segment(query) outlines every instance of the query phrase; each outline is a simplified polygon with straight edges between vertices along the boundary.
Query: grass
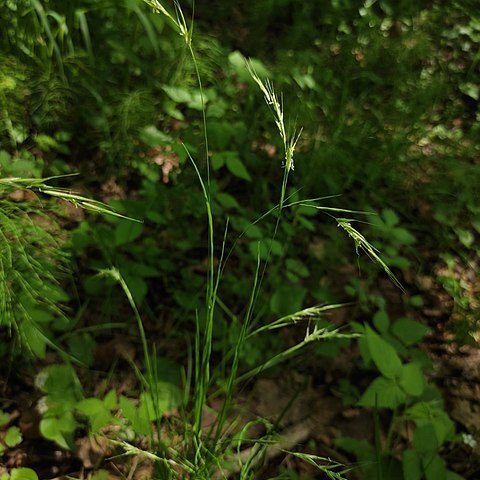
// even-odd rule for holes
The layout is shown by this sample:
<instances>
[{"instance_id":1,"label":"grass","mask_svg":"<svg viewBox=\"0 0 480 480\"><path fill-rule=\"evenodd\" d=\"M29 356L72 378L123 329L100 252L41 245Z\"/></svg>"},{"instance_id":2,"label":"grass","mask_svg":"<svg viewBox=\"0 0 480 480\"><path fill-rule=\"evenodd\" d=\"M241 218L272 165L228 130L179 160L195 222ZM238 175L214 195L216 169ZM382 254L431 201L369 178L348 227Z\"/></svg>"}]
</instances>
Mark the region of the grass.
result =
<instances>
[{"instance_id":1,"label":"grass","mask_svg":"<svg viewBox=\"0 0 480 480\"><path fill-rule=\"evenodd\" d=\"M203 194L208 228L208 267L206 292L205 321L200 321L197 312L194 359L194 390L190 405L192 409L191 428L187 426L183 434L184 452L179 452L181 460L171 458L174 449L155 453L167 469L162 478L167 478L171 475L187 475L191 478L212 478L212 476L228 477L227 459L233 455L239 461L238 474L241 479L253 478L255 469L262 463L258 461L272 442L267 438L274 432L270 429L266 437L251 440L255 447L250 458L243 458L239 450L234 455L232 448L236 441L235 425L227 423L231 412L234 392L238 385L297 355L310 343L332 338L351 338L355 335L318 327L315 321L327 310L341 307L337 305L309 308L279 319L265 326L253 329L252 322L262 281L270 260L270 252L262 265L258 249L255 273L252 280L251 290L241 327L228 360L229 366L222 388L213 395L222 395L222 405L212 425L205 429L203 422L204 411L208 404L213 385L211 381L213 365L211 360L215 311L222 272L226 264L225 249L228 230L228 220L226 225L218 265L215 270L215 234L211 195L208 135L204 93L193 45L193 22L188 26L180 5L175 1L175 14L171 14L158 0L146 0L146 3L173 23L184 40L194 65L201 97L206 166L206 180L202 175L196 161L187 149L187 154L195 171ZM284 172L277 206L262 217L276 212L276 220L270 245L275 238L281 221L283 208L298 205L314 206L313 200L288 204L287 189L289 175L294 169L294 152L302 131L287 133L283 108L283 99L277 95L270 80L262 80L256 72L251 62L247 62L247 70L263 94L267 106L271 108L276 126L284 148L283 165ZM302 341L272 357L262 364L244 373L240 373L240 359L245 343L253 336L280 328L285 328L305 320L309 323ZM154 392L156 380L150 358L151 353L138 309L125 282L117 270L107 271L119 282L134 312L143 348L146 370L145 385L149 392ZM293 454L307 461L332 478L342 479L342 472L334 472L341 466L328 460L297 453ZM183 473L176 472L169 462L181 467ZM370 245L362 238L361 247ZM127 451L136 452L135 448L127 447ZM325 207L326 210L347 211Z\"/></svg>"},{"instance_id":2,"label":"grass","mask_svg":"<svg viewBox=\"0 0 480 480\"><path fill-rule=\"evenodd\" d=\"M235 240L232 249L227 248L234 222L218 220L215 193L225 187L211 171L210 164L209 131L207 107L212 97L201 75L201 58L197 59L193 19L185 16L178 2L174 3L173 12L157 0L145 0L183 39L185 56L191 58L191 67L200 92L204 155L201 150L185 146L186 154L199 187L206 216L206 248L208 255L205 283L205 305L198 305L195 314L195 344L189 356L183 382L185 402L181 409L182 425L174 427L182 438L177 445L169 445L160 438L161 414L156 398L159 375L154 360L156 352L143 323L141 309L120 270L113 265L99 272L117 280L132 310L141 343L144 360L144 372L137 371L143 389L152 395L157 421L152 427L149 450L143 449L123 441L115 441L129 455L141 455L160 464L160 478L209 478L236 475L240 478L253 478L271 449L282 447L276 435L278 421L255 420L265 426L265 435L259 438L248 438L249 424L245 425L230 416L235 409L235 393L261 374L295 357L314 343L328 339L354 337L343 330L320 328L316 322L330 310L343 305L316 305L262 324L262 313L265 309L263 292L272 267L282 268L287 249L285 244L281 256L275 258L272 247L286 221L288 210L308 209L326 214L353 240L357 256L361 250L382 268L398 288L404 288L380 256L379 252L356 227L356 217L365 211L322 206L323 200L333 196L297 200L300 190L291 191L289 185L294 173L306 169L300 139L301 129L290 131L284 109L284 97L277 94L271 81L257 73L253 61L245 63L253 84L258 87L271 114L274 126L265 136L269 141L277 136L282 150L278 156L278 170L283 169L278 181L279 197L276 204L264 202L265 213L252 222ZM4 323L28 343L24 332L39 330L26 320L18 320L13 313L21 291L30 298L29 303L40 303L58 317L63 315L53 292L59 280L38 261L39 252L32 251L22 238L35 232L30 218L40 212L16 210L6 200L0 206L2 257L0 276L4 286L14 278L21 290L14 289L15 296L6 288L0 289L0 305ZM267 256L260 255L260 242L256 246L256 259L251 262L252 277L248 280L242 278L244 301L238 333L219 365L213 355L218 307L237 320L234 308L220 300L220 289L224 281L231 253L251 227L272 218L268 235L261 240L267 247ZM107 204L94 201L67 189L50 186L58 177L36 179L16 177L0 179L0 187L5 193L23 189L36 192L39 198L60 199L92 212L127 218L111 209ZM242 362L246 347L262 336L274 336L279 329L303 326L307 329L302 340L279 353L273 353L253 367L246 367ZM37 2L33 2L38 29L42 31L61 77L68 75L70 66L62 56L63 45L57 35L52 21ZM330 478L340 479L347 473L347 469L329 459L288 450L283 451L314 466ZM341 111L334 123L333 142L340 142L346 134L350 105L348 99L351 86L345 80L341 98ZM88 13L78 12L79 27L91 65L95 62L95 29L90 30ZM138 5L131 10L138 17L157 59L163 47L156 35L156 26L142 11ZM205 412L214 398L223 400L212 425L205 427ZM135 92L125 100L124 116L129 121L132 110L140 109L141 101L135 102ZM51 284L51 293L46 294L46 301L35 294L33 283ZM53 236L42 239L46 259L56 247ZM40 337L41 341L29 348L42 353L51 340L48 336ZM121 119L122 132L135 130L135 123ZM310 98L312 105L319 102L303 83L302 96ZM4 122L12 141L15 133L8 115ZM15 276L15 258L19 258L23 273ZM256 192L261 179L254 178ZM306 127L306 146L311 134ZM181 78L180 68L173 78ZM304 73L297 71L296 81ZM99 105L106 106L99 97ZM124 146L119 141L118 151ZM294 223L292 237L296 235Z\"/></svg>"}]
</instances>

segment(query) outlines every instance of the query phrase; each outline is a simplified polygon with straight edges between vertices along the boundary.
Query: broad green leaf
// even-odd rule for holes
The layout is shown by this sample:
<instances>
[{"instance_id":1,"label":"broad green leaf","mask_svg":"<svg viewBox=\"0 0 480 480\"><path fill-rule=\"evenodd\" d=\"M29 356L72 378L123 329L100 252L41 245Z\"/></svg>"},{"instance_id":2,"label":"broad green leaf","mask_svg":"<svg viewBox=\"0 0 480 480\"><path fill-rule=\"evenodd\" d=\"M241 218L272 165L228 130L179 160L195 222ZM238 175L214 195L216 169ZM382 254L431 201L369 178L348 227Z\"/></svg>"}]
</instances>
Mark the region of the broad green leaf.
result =
<instances>
[{"instance_id":1,"label":"broad green leaf","mask_svg":"<svg viewBox=\"0 0 480 480\"><path fill-rule=\"evenodd\" d=\"M151 125L146 127L140 131L140 138L144 143L153 148L154 147L160 145L168 144L173 142L173 139L168 135L158 130L154 125Z\"/></svg>"},{"instance_id":2,"label":"broad green leaf","mask_svg":"<svg viewBox=\"0 0 480 480\"><path fill-rule=\"evenodd\" d=\"M141 235L143 229L143 225L139 223L126 220L120 220L115 230L114 237L116 246L123 245L132 242Z\"/></svg>"},{"instance_id":3,"label":"broad green leaf","mask_svg":"<svg viewBox=\"0 0 480 480\"><path fill-rule=\"evenodd\" d=\"M465 83L460 83L459 86L461 92L470 97L476 101L478 101L480 97L480 88L477 83L467 82Z\"/></svg>"},{"instance_id":4,"label":"broad green leaf","mask_svg":"<svg viewBox=\"0 0 480 480\"><path fill-rule=\"evenodd\" d=\"M103 401L104 406L109 410L112 410L117 404L117 398L116 391L113 389L108 392Z\"/></svg>"},{"instance_id":5,"label":"broad green leaf","mask_svg":"<svg viewBox=\"0 0 480 480\"><path fill-rule=\"evenodd\" d=\"M178 386L172 383L168 382L163 382L159 381L161 382L157 382L156 387L155 400L159 409L162 413L177 407L181 405L183 398L182 392Z\"/></svg>"},{"instance_id":6,"label":"broad green leaf","mask_svg":"<svg viewBox=\"0 0 480 480\"><path fill-rule=\"evenodd\" d=\"M88 366L92 366L94 361L93 354L96 345L95 341L91 335L87 333L80 333L74 336L73 336L68 339L68 344L70 352L74 357L78 359L84 363Z\"/></svg>"},{"instance_id":7,"label":"broad green leaf","mask_svg":"<svg viewBox=\"0 0 480 480\"><path fill-rule=\"evenodd\" d=\"M434 430L438 444L438 445L442 445L445 441L453 436L455 429L454 423L442 407L439 401L434 400L427 402L421 402L417 403L411 407L405 412L406 418L413 420L418 427L422 427L429 424Z\"/></svg>"},{"instance_id":8,"label":"broad green leaf","mask_svg":"<svg viewBox=\"0 0 480 480\"><path fill-rule=\"evenodd\" d=\"M16 446L20 444L21 443L23 439L22 434L19 428L15 426L13 426L9 428L5 434L4 441L7 446L11 448Z\"/></svg>"},{"instance_id":9,"label":"broad green leaf","mask_svg":"<svg viewBox=\"0 0 480 480\"><path fill-rule=\"evenodd\" d=\"M299 260L292 258L290 258L285 261L285 264L288 270L289 270L296 275L303 278L307 278L310 274L310 273L307 267Z\"/></svg>"},{"instance_id":10,"label":"broad green leaf","mask_svg":"<svg viewBox=\"0 0 480 480\"><path fill-rule=\"evenodd\" d=\"M208 101L208 97L204 96L203 99L203 104L202 102L202 96L200 90L197 90L192 92L191 97L191 101L187 102L187 106L190 108L201 111L205 102L205 105Z\"/></svg>"},{"instance_id":11,"label":"broad green leaf","mask_svg":"<svg viewBox=\"0 0 480 480\"><path fill-rule=\"evenodd\" d=\"M151 432L151 428L150 421L145 416L141 416L138 409L136 408L131 400L121 395L119 402L122 413L125 418L129 421L130 425L136 434L141 435L147 435Z\"/></svg>"},{"instance_id":12,"label":"broad green leaf","mask_svg":"<svg viewBox=\"0 0 480 480\"><path fill-rule=\"evenodd\" d=\"M260 243L260 260L266 260L270 256L274 255L279 256L283 253L283 249L282 245L279 241L274 239L269 242L265 241ZM258 249L259 242L251 242L249 245L249 249L253 258L257 259Z\"/></svg>"},{"instance_id":13,"label":"broad green leaf","mask_svg":"<svg viewBox=\"0 0 480 480\"><path fill-rule=\"evenodd\" d=\"M438 441L436 433L434 427L430 422L424 425L416 428L413 437L413 445L416 451L423 455L436 452L440 445Z\"/></svg>"},{"instance_id":14,"label":"broad green leaf","mask_svg":"<svg viewBox=\"0 0 480 480\"><path fill-rule=\"evenodd\" d=\"M408 318L400 318L393 324L392 329L392 333L398 338L406 345L409 346L414 344L418 342L429 332L429 328L418 322Z\"/></svg>"},{"instance_id":15,"label":"broad green leaf","mask_svg":"<svg viewBox=\"0 0 480 480\"><path fill-rule=\"evenodd\" d=\"M387 312L383 309L379 309L375 314L373 318L373 323L377 330L382 333L388 331L389 325L389 318Z\"/></svg>"},{"instance_id":16,"label":"broad green leaf","mask_svg":"<svg viewBox=\"0 0 480 480\"><path fill-rule=\"evenodd\" d=\"M361 356L364 363L367 367L371 365L372 359L368 345L367 341L364 334L362 336L358 338L358 345Z\"/></svg>"},{"instance_id":17,"label":"broad green leaf","mask_svg":"<svg viewBox=\"0 0 480 480\"><path fill-rule=\"evenodd\" d=\"M410 245L415 244L416 240L415 236L411 234L408 230L398 227L396 227L391 230L391 236L398 242L403 245Z\"/></svg>"},{"instance_id":18,"label":"broad green leaf","mask_svg":"<svg viewBox=\"0 0 480 480\"><path fill-rule=\"evenodd\" d=\"M465 478L457 473L450 470L447 470L446 475L446 480L465 480Z\"/></svg>"},{"instance_id":19,"label":"broad green leaf","mask_svg":"<svg viewBox=\"0 0 480 480\"><path fill-rule=\"evenodd\" d=\"M225 193L220 192L215 195L215 199L225 208L234 208L239 209L240 207L239 203L237 201L233 196L226 193Z\"/></svg>"},{"instance_id":20,"label":"broad green leaf","mask_svg":"<svg viewBox=\"0 0 480 480\"><path fill-rule=\"evenodd\" d=\"M126 397L125 398L122 394L119 399L119 404L122 414L125 418L131 422L135 420L136 413L136 409L132 401Z\"/></svg>"},{"instance_id":21,"label":"broad green leaf","mask_svg":"<svg viewBox=\"0 0 480 480\"><path fill-rule=\"evenodd\" d=\"M243 163L237 156L230 156L226 158L226 165L230 172L236 176L245 180L251 181L251 177Z\"/></svg>"},{"instance_id":22,"label":"broad green leaf","mask_svg":"<svg viewBox=\"0 0 480 480\"><path fill-rule=\"evenodd\" d=\"M162 88L166 93L174 102L179 103L188 103L192 101L192 96L190 92L186 89L179 87L164 85Z\"/></svg>"},{"instance_id":23,"label":"broad green leaf","mask_svg":"<svg viewBox=\"0 0 480 480\"><path fill-rule=\"evenodd\" d=\"M2 427L10 422L10 415L2 410L0 410L0 427Z\"/></svg>"},{"instance_id":24,"label":"broad green leaf","mask_svg":"<svg viewBox=\"0 0 480 480\"><path fill-rule=\"evenodd\" d=\"M434 458L428 457L424 458L422 463L424 468L426 480L447 480L447 472L445 460L437 454L432 457Z\"/></svg>"},{"instance_id":25,"label":"broad green leaf","mask_svg":"<svg viewBox=\"0 0 480 480\"><path fill-rule=\"evenodd\" d=\"M399 381L400 385L407 394L413 396L420 396L424 390L425 384L423 373L419 365L415 363L411 363L406 365L402 365Z\"/></svg>"},{"instance_id":26,"label":"broad green leaf","mask_svg":"<svg viewBox=\"0 0 480 480\"><path fill-rule=\"evenodd\" d=\"M455 231L460 241L465 247L470 248L474 242L475 241L475 237L473 233L469 230L461 228L456 228Z\"/></svg>"},{"instance_id":27,"label":"broad green leaf","mask_svg":"<svg viewBox=\"0 0 480 480\"><path fill-rule=\"evenodd\" d=\"M390 209L384 209L382 212L382 216L386 226L391 227L392 227L398 224L399 220L398 216L394 210Z\"/></svg>"},{"instance_id":28,"label":"broad green leaf","mask_svg":"<svg viewBox=\"0 0 480 480\"><path fill-rule=\"evenodd\" d=\"M29 468L13 468L10 473L10 480L38 480L38 477L35 471Z\"/></svg>"},{"instance_id":29,"label":"broad green leaf","mask_svg":"<svg viewBox=\"0 0 480 480\"><path fill-rule=\"evenodd\" d=\"M96 474L91 475L90 480L108 480L109 476L109 472L107 470L101 469L94 473Z\"/></svg>"},{"instance_id":30,"label":"broad green leaf","mask_svg":"<svg viewBox=\"0 0 480 480\"><path fill-rule=\"evenodd\" d=\"M408 449L403 452L403 460L402 462L404 479L409 480L421 480L423 475L423 470L420 457L417 451Z\"/></svg>"},{"instance_id":31,"label":"broad green leaf","mask_svg":"<svg viewBox=\"0 0 480 480\"><path fill-rule=\"evenodd\" d=\"M210 161L211 168L215 171L218 170L225 165L226 157L223 152L219 153L215 153L211 156Z\"/></svg>"},{"instance_id":32,"label":"broad green leaf","mask_svg":"<svg viewBox=\"0 0 480 480\"><path fill-rule=\"evenodd\" d=\"M101 428L107 425L113 423L114 419L109 411L105 409L97 414L91 418L91 430L92 432L96 432L100 431Z\"/></svg>"},{"instance_id":33,"label":"broad green leaf","mask_svg":"<svg viewBox=\"0 0 480 480\"><path fill-rule=\"evenodd\" d=\"M406 396L404 392L394 380L383 377L377 377L369 386L360 399L358 405L362 406L395 409L406 401Z\"/></svg>"},{"instance_id":34,"label":"broad green leaf","mask_svg":"<svg viewBox=\"0 0 480 480\"><path fill-rule=\"evenodd\" d=\"M365 336L371 356L377 368L381 374L390 379L397 377L400 373L402 364L398 355L392 346L384 340L368 326L366 326L366 331Z\"/></svg>"},{"instance_id":35,"label":"broad green leaf","mask_svg":"<svg viewBox=\"0 0 480 480\"><path fill-rule=\"evenodd\" d=\"M376 453L374 448L368 441L364 440L360 440L349 437L340 437L335 440L335 445L340 448L346 451L355 455L358 460L365 462L370 462L374 461L376 457Z\"/></svg>"},{"instance_id":36,"label":"broad green leaf","mask_svg":"<svg viewBox=\"0 0 480 480\"><path fill-rule=\"evenodd\" d=\"M79 381L73 368L68 365L53 365L43 369L42 373L45 377L45 383L39 387L48 394L48 398L62 401L63 403L67 398L70 399L80 400L81 396L78 389Z\"/></svg>"},{"instance_id":37,"label":"broad green leaf","mask_svg":"<svg viewBox=\"0 0 480 480\"><path fill-rule=\"evenodd\" d=\"M41 433L46 439L51 440L55 442L60 446L68 450L70 447L68 443L60 426L60 423L58 419L54 417L48 418L43 418L40 422L39 428Z\"/></svg>"},{"instance_id":38,"label":"broad green leaf","mask_svg":"<svg viewBox=\"0 0 480 480\"><path fill-rule=\"evenodd\" d=\"M271 311L281 316L285 316L301 310L306 293L305 289L301 287L290 285L283 285L278 288L272 296L270 303Z\"/></svg>"},{"instance_id":39,"label":"broad green leaf","mask_svg":"<svg viewBox=\"0 0 480 480\"><path fill-rule=\"evenodd\" d=\"M100 399L94 398L87 398L77 403L76 408L77 410L87 416L92 416L97 414L105 409L104 403Z\"/></svg>"},{"instance_id":40,"label":"broad green leaf","mask_svg":"<svg viewBox=\"0 0 480 480\"><path fill-rule=\"evenodd\" d=\"M246 66L246 58L237 50L230 53L228 57L230 63L238 76L242 81L246 81L253 82L250 74ZM249 61L256 73L260 78L272 77L271 73L268 70L264 64L259 60L254 58L250 58Z\"/></svg>"}]
</instances>

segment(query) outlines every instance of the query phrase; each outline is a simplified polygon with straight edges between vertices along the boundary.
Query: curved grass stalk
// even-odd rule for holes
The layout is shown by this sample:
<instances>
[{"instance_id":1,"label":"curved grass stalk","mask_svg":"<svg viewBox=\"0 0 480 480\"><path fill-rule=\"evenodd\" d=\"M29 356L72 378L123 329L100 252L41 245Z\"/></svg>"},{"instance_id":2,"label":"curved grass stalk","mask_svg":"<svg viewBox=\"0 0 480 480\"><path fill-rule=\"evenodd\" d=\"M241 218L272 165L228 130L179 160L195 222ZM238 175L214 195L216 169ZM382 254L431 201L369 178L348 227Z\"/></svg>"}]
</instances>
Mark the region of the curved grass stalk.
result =
<instances>
[{"instance_id":1,"label":"curved grass stalk","mask_svg":"<svg viewBox=\"0 0 480 480\"><path fill-rule=\"evenodd\" d=\"M320 328L315 325L311 333L308 328L304 340L271 358L261 365L250 370L236 378L235 383L240 383L251 378L256 376L260 373L281 363L287 359L299 354L302 349L307 345L313 342L326 339L351 338L358 337L360 334L343 334L339 332L339 329L331 330L327 328Z\"/></svg>"},{"instance_id":2,"label":"curved grass stalk","mask_svg":"<svg viewBox=\"0 0 480 480\"><path fill-rule=\"evenodd\" d=\"M21 189L37 192L46 195L63 200L72 204L77 207L96 213L104 214L141 223L142 221L120 214L107 204L78 194L69 189L48 185L47 181L67 177L74 176L77 174L70 174L68 175L61 175L42 178L21 178L17 177L5 178L0 178L0 190L4 190L9 191Z\"/></svg>"},{"instance_id":3,"label":"curved grass stalk","mask_svg":"<svg viewBox=\"0 0 480 480\"><path fill-rule=\"evenodd\" d=\"M156 11L164 15L172 22L185 42L193 63L200 92L204 140L205 144L206 172L207 177L205 183L195 162L187 150L188 156L193 165L202 188L207 212L208 230L208 252L209 264L206 295L206 304L207 308L206 321L202 343L200 343L200 333L197 320L196 341L196 349L203 349L202 354L197 350L196 357L197 361L196 370L196 387L193 429L197 444L197 452L201 442L200 437L202 427L203 409L206 403L207 391L210 380L210 362L213 334L213 319L217 292L220 278L219 273L215 278L214 255L214 227L211 209L209 151L204 91L197 60L192 44L193 32L193 21L188 26L182 10L177 0L174 1L175 17L166 9L159 0L143 0ZM222 258L224 251L222 247ZM220 260L219 271L221 267Z\"/></svg>"}]
</instances>

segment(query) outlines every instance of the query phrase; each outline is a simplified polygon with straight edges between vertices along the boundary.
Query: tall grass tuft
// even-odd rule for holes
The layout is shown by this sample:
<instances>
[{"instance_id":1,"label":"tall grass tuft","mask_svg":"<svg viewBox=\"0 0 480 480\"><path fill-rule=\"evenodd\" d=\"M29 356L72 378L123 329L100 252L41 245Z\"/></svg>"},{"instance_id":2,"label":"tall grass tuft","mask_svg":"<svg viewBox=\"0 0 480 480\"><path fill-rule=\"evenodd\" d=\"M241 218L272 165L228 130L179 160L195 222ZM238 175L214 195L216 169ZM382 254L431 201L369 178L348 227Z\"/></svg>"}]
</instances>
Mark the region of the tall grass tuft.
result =
<instances>
[{"instance_id":1,"label":"tall grass tuft","mask_svg":"<svg viewBox=\"0 0 480 480\"><path fill-rule=\"evenodd\" d=\"M204 92L193 43L193 19L188 23L178 1L174 2L173 13L158 0L143 0L156 12L166 17L183 39L194 66L202 103L203 138L205 149L206 174L204 178L196 161L187 149L187 154L198 178L205 205L208 229L208 265L205 304L205 318L202 322L197 311L196 318L194 361L194 387L191 405L190 425L185 426L182 450L162 448L153 454L166 469L162 478L170 477L203 479L218 478L227 478L232 472L229 461L233 457L238 464L235 470L241 479L252 478L262 456L273 443L274 426L269 426L266 437L251 440L255 447L248 458L235 451L235 445L241 445L244 441L238 439L238 434L246 433L245 426L226 425L232 405L234 392L238 385L300 353L304 348L313 342L329 338L352 338L351 334L319 327L317 321L326 310L339 307L339 305L311 307L254 329L252 323L259 292L270 258L270 252L262 266L259 245L256 267L245 315L231 353L223 366L228 365L226 377L217 391L212 393L212 348L215 311L222 272L228 258L225 254L228 220L217 265L215 269L215 234L210 191L210 172L207 125ZM277 95L270 80L262 80L256 72L251 62L247 62L247 68L252 78L263 94L265 102L272 111L275 123L283 145L283 174L278 205L260 218L276 213L275 225L272 240L276 237L284 208L301 205L319 209L332 216L336 212L356 212L319 206L318 198L288 203L287 188L290 173L294 171L294 154L302 130L288 132L285 123L282 97ZM246 343L253 336L281 328L285 328L302 321L308 321L304 339L293 346L279 353L257 367L242 373L240 362L242 352ZM151 352L138 309L125 283L116 268L106 272L119 282L133 309L142 343L145 359L145 387L154 394L156 380L155 371L150 359ZM294 453L298 457L310 463L331 478L341 479L344 472L339 464L319 457ZM204 422L204 412L207 407L210 394L222 396L222 405L212 425L205 429ZM366 250L374 260L379 261L379 257L371 250L367 241L343 219L336 220L354 239L356 245ZM157 445L161 444L157 428ZM389 272L388 267L380 261L382 266Z\"/></svg>"}]
</instances>

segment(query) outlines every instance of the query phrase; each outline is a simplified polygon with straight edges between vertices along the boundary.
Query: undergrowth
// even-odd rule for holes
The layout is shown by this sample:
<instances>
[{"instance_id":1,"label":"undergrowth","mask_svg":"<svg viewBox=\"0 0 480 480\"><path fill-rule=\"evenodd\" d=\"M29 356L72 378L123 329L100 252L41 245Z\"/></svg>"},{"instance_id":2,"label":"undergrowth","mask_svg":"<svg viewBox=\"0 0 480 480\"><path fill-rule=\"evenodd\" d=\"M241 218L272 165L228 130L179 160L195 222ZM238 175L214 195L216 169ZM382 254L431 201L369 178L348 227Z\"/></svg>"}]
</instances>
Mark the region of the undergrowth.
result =
<instances>
[{"instance_id":1,"label":"undergrowth","mask_svg":"<svg viewBox=\"0 0 480 480\"><path fill-rule=\"evenodd\" d=\"M4 3L0 84L0 325L4 333L0 354L16 361L18 351L43 360L36 382L41 436L66 449L74 449L79 432L88 431L112 453L155 464L154 478L299 478L292 464L326 478L460 479L450 468L456 451L471 448L446 412L442 392L427 380L434 369L421 344L435 335L436 326L421 321L424 297L412 277L429 241L441 250L446 265L436 279L453 299L456 342L477 342L478 296L461 274L461 265L473 266L478 259L479 208L475 138L478 94L473 47L480 31L476 18L465 18L462 1L444 18L440 2L424 8L409 3L402 12L392 1L366 2L361 7L286 3L277 11L263 1L226 21L227 5L218 6L218 18L193 5L164 4L156 0L89 3L27 0ZM340 358L343 351L357 352L355 364L340 372L333 388L345 407L372 413L371 441L340 435L327 455L318 455L314 439L307 445L291 445L282 435L282 420L295 401L295 395L277 418L244 418L238 395L250 390L260 375L296 369L314 378L319 363ZM124 351L115 362L95 398L83 383L98 363L98 345L115 330L140 339L141 361ZM1 454L23 443L20 429L2 412ZM113 383L118 362L127 364L137 379L135 390L118 392ZM35 478L33 472L14 468L8 475ZM281 29L285 41L273 49L269 43ZM328 321L342 311L352 312L350 320ZM50 364L49 349L62 358L65 364ZM456 184L459 201L453 203L449 178ZM270 473L274 458L285 459L277 472ZM104 219L77 213L79 209L107 215ZM380 275L386 274L396 293L389 293ZM169 343L177 349L170 359L164 351ZM219 40L203 33L206 27L219 34ZM78 208L60 213L65 202ZM425 195L411 196L420 184ZM90 199L87 185L102 202ZM259 108L260 94L268 108ZM57 186L79 181L69 189Z\"/></svg>"}]
</instances>

